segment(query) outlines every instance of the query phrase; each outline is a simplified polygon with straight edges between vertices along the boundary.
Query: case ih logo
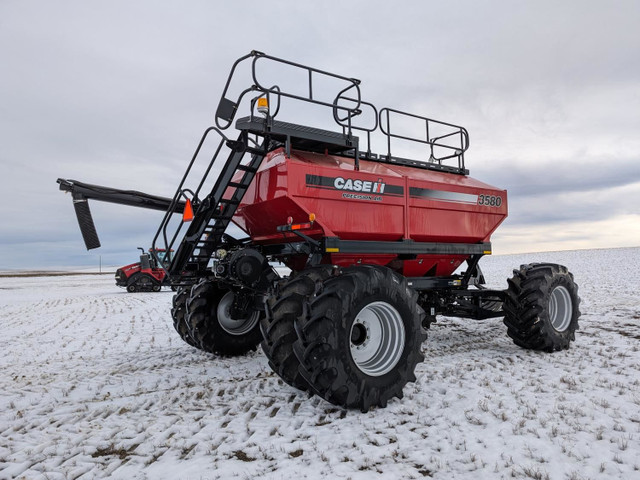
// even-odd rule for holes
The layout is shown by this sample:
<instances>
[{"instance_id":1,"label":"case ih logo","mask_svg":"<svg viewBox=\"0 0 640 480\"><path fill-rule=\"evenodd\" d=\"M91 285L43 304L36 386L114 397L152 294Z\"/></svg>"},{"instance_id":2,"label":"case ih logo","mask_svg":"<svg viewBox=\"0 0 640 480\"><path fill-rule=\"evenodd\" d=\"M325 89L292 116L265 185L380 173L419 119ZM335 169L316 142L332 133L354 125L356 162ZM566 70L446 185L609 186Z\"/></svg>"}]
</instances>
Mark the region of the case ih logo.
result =
<instances>
[{"instance_id":1,"label":"case ih logo","mask_svg":"<svg viewBox=\"0 0 640 480\"><path fill-rule=\"evenodd\" d=\"M384 194L385 184L380 177L377 182L368 181L357 179L345 179L341 177L337 177L334 181L334 187L339 190L346 190L358 192L369 193Z\"/></svg>"},{"instance_id":2,"label":"case ih logo","mask_svg":"<svg viewBox=\"0 0 640 480\"><path fill-rule=\"evenodd\" d=\"M306 174L306 186L314 188L319 188L349 192L355 192L380 196L404 196L404 188L400 185L393 185L385 183L381 177L376 181L357 179L352 179L340 177L327 177L325 176Z\"/></svg>"}]
</instances>

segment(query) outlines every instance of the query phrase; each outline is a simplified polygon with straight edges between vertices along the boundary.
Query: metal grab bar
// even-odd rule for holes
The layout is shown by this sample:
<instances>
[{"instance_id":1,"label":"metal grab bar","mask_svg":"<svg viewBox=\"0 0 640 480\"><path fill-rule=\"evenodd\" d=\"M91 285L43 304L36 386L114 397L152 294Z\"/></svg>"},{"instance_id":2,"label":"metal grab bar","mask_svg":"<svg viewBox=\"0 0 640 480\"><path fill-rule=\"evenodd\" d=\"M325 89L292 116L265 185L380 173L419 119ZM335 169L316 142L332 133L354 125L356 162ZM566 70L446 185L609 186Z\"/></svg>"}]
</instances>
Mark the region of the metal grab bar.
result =
<instances>
[{"instance_id":1,"label":"metal grab bar","mask_svg":"<svg viewBox=\"0 0 640 480\"><path fill-rule=\"evenodd\" d=\"M279 97L286 97L314 104L336 108L345 112L348 117L358 116L361 101L360 80L344 76L275 57L255 50L240 58L233 64L216 111L215 124L221 130L228 129L234 119L239 105L245 95L252 91L274 94ZM260 82L256 66L258 62L268 61L294 67L306 71L308 78L308 91L306 96L296 94L282 90L276 86L266 87ZM322 100L314 97L314 78L319 76L345 81L345 87L335 95L334 99L350 91L356 98L356 104L353 108L337 106L334 100ZM253 85L241 92L235 101L228 99L227 95L238 66L247 59L251 59L251 74Z\"/></svg>"},{"instance_id":2,"label":"metal grab bar","mask_svg":"<svg viewBox=\"0 0 640 480\"><path fill-rule=\"evenodd\" d=\"M459 167L464 170L464 153L469 147L469 137L468 132L464 127L457 125L410 113L386 107L379 111L379 124L381 132L387 137L387 154L390 159L391 155L391 139L394 138L429 145L431 154L429 161L435 161L440 163L444 160L457 157L459 160ZM392 132L391 123L392 114L402 117L406 117L416 119L424 122L424 138L420 138L416 136L408 136ZM449 132L435 137L430 137L430 133L437 126L453 129ZM450 151L449 155L437 156L434 153L434 147L438 147ZM458 135L458 141L453 144L440 142L445 139L454 139Z\"/></svg>"}]
</instances>

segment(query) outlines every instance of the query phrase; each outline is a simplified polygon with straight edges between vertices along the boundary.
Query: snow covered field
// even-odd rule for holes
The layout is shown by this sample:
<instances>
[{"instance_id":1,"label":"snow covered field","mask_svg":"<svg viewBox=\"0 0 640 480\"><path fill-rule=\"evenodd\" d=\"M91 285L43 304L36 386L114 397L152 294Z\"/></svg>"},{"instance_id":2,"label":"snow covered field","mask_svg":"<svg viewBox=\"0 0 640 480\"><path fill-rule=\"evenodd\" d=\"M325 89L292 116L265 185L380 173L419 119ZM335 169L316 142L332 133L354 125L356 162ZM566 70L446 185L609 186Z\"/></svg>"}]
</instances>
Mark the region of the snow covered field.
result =
<instances>
[{"instance_id":1,"label":"snow covered field","mask_svg":"<svg viewBox=\"0 0 640 480\"><path fill-rule=\"evenodd\" d=\"M169 315L171 292L128 294L114 285L113 277L89 275L58 277L0 278L0 478L49 479L132 478L201 480L208 479L378 478L493 479L640 479L640 248L488 257L481 263L490 285L504 288L513 268L532 261L551 261L568 265L580 287L582 318L576 341L569 351L548 354L525 351L512 344L500 319L483 321L444 319L433 325L424 348L426 359L417 369L417 383L406 386L404 398L366 414L342 410L283 384L270 370L260 350L243 358L219 359L183 344L173 329Z\"/></svg>"}]
</instances>

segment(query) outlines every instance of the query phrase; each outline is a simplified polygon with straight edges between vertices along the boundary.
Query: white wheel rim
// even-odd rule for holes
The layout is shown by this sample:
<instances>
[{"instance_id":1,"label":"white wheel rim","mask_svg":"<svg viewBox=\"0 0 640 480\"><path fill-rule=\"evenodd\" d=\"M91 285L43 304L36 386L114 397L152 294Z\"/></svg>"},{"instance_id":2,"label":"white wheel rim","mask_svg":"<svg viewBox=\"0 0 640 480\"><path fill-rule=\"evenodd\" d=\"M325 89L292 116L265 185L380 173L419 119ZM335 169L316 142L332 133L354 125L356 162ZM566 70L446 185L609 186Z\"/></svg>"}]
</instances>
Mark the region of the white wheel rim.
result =
<instances>
[{"instance_id":1,"label":"white wheel rim","mask_svg":"<svg viewBox=\"0 0 640 480\"><path fill-rule=\"evenodd\" d=\"M571 297L569 291L563 286L556 286L552 291L550 295L549 308L549 318L554 329L559 332L567 330L571 322L573 309Z\"/></svg>"},{"instance_id":2,"label":"white wheel rim","mask_svg":"<svg viewBox=\"0 0 640 480\"><path fill-rule=\"evenodd\" d=\"M381 376L391 371L398 363L404 349L405 341L405 330L401 315L393 306L385 302L377 301L367 305L357 314L350 331L350 350L352 358L359 370L368 375L376 377Z\"/></svg>"},{"instance_id":3,"label":"white wheel rim","mask_svg":"<svg viewBox=\"0 0 640 480\"><path fill-rule=\"evenodd\" d=\"M247 333L255 327L259 320L259 312L255 311L248 318L240 319L236 319L232 318L230 313L234 298L233 292L229 291L223 296L218 305L217 310L217 318L219 324L223 330L232 335L243 335Z\"/></svg>"}]
</instances>

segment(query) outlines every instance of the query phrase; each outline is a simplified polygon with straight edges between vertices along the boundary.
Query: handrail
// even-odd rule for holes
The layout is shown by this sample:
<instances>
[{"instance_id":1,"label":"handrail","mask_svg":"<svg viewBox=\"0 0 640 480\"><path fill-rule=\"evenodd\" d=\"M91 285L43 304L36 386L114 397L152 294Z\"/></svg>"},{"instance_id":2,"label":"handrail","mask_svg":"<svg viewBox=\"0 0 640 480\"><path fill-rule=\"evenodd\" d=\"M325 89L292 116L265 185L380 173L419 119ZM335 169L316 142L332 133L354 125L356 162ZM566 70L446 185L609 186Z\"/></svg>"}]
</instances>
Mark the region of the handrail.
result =
<instances>
[{"instance_id":1,"label":"handrail","mask_svg":"<svg viewBox=\"0 0 640 480\"><path fill-rule=\"evenodd\" d=\"M212 126L205 130L191 159L174 195L170 206L162 220L152 241L152 248L157 248L156 244L161 237L166 249L173 247L184 224L182 220L170 241L167 235L167 229L171 220L171 214L176 208L183 198L186 202L188 198L187 193L192 194L190 199L194 204L195 209L200 201L198 196L209 174L222 147L229 140L220 129ZM183 187L198 156L208 136L213 131L220 135L221 139L195 191Z\"/></svg>"},{"instance_id":2,"label":"handrail","mask_svg":"<svg viewBox=\"0 0 640 480\"><path fill-rule=\"evenodd\" d=\"M339 94L334 100L333 107L333 116L336 123L342 126L362 131L372 132L378 129L379 122L378 117L378 110L372 103L347 97ZM370 108L374 111L375 122L373 127L367 128L363 126L354 125L350 123L351 116L347 115L344 117L340 117L338 113L339 109L338 101L344 100L359 103L358 114L362 114L363 109L359 107L365 106ZM343 124L347 121L347 125Z\"/></svg>"},{"instance_id":3,"label":"handrail","mask_svg":"<svg viewBox=\"0 0 640 480\"><path fill-rule=\"evenodd\" d=\"M215 124L220 131L229 128L235 117L240 103L246 94L252 91L261 92L251 102L250 109L252 117L256 98L266 96L270 104L270 96L277 97L277 107L269 113L268 118L273 119L280 110L281 98L283 97L332 108L334 122L342 127L343 134L351 136L353 130L365 131L368 145L366 154L371 157L371 135L379 130L386 139L387 147L386 158L392 158L391 144L393 139L429 145L429 162L442 165L445 160L457 158L459 171L464 172L464 154L469 147L469 135L465 128L457 125L387 107L378 110L374 104L362 100L359 80L276 57L255 50L239 58L232 66L216 111ZM264 62L288 66L307 72L308 86L306 93L291 93L279 83L270 87L266 86L261 82L260 66ZM250 60L251 79L253 84L240 92L236 100L228 99L228 92L237 72L239 64ZM414 119L424 123L424 137L405 134L390 126L395 116ZM329 78L343 82L343 88L332 98L320 98L314 89L321 78ZM355 117L362 114L365 109L371 109L375 117L373 126L358 125L353 121ZM438 130L437 135L433 135L434 130Z\"/></svg>"},{"instance_id":4,"label":"handrail","mask_svg":"<svg viewBox=\"0 0 640 480\"><path fill-rule=\"evenodd\" d=\"M359 140L351 135L354 130L366 133L367 149L362 158L375 161L436 169L446 172L467 174L464 165L464 153L469 147L469 136L467 130L460 126L387 107L378 110L374 104L362 100L359 80L271 56L255 50L235 61L229 74L215 114L215 125L205 130L172 199L167 199L170 205L152 241L153 252L158 249L157 243L162 242L165 250L169 250L179 241L178 237L186 223L181 218L173 236L168 232L173 213L190 200L196 213L196 220L188 226L178 254L173 258L170 267L162 267L174 274L194 251L182 250L184 244L196 250L200 238L206 233L210 220L216 215L216 224L222 218L228 222L221 227L226 228L236 209L230 211L226 218L223 213L215 213L228 186L235 188L235 193L246 190L253 178L245 176L240 184L232 180L240 165L245 172L257 172L260 162L273 143L271 138L283 97L331 108L333 119L342 129L342 153L354 157L354 169L358 170L361 156ZM269 62L295 68L307 73L308 87L304 93L293 93L277 83L267 88L260 80L258 62ZM241 102L248 92L257 92L249 102L250 116L252 122L258 98L266 97L268 106L265 119L261 131L240 130L238 141L232 141L222 132L232 125ZM391 139L403 140L430 146L430 155L427 162L391 156ZM191 178L195 161L200 155L206 140L213 131L221 138L199 181ZM240 65L250 60L252 85L242 90L235 100L228 98L229 90ZM200 199L201 192L224 146L232 151L216 181L211 193ZM413 136L392 128L391 123L397 116L422 122L424 135ZM387 155L377 155L371 153L371 137L378 131L386 137ZM319 141L310 132L314 128L300 129L301 143ZM330 89L322 88L322 95L318 94L317 85L324 79L331 79L332 87L338 79L340 86ZM251 152L254 157L251 164L258 158L257 166L251 168L240 163L245 152ZM286 134L286 149L290 148L293 135ZM458 166L441 163L449 159L457 159ZM353 118L366 112L361 121L358 125ZM228 205L238 205L241 197L234 202L228 201ZM262 145L256 141L262 136ZM187 179L192 188L187 188ZM256 147L249 147L251 141ZM203 211L206 215L198 216Z\"/></svg>"},{"instance_id":5,"label":"handrail","mask_svg":"<svg viewBox=\"0 0 640 480\"><path fill-rule=\"evenodd\" d=\"M227 99L226 95L237 67L241 63L245 60L254 56L261 52L253 51L248 54L237 59L232 66L216 111L215 118L215 125L221 130L227 129L232 123L236 113L240 101L245 94L253 90L253 86L244 90L240 95L238 99L235 103ZM221 125L219 119L227 120L227 123Z\"/></svg>"},{"instance_id":6,"label":"handrail","mask_svg":"<svg viewBox=\"0 0 640 480\"><path fill-rule=\"evenodd\" d=\"M344 81L348 84L337 94L335 98L355 87L357 94L358 104L353 109L337 107L352 112L355 116L359 107L361 98L359 85L361 80L336 74L294 62L282 59L259 52L257 54L253 61L252 68L252 77L256 88L261 91L266 92L272 91L260 83L257 77L256 71L256 67L258 60L264 59L302 69L308 71L308 96L306 97L286 92L279 91L279 95L320 105L335 107L334 101L329 102L318 100L313 97L313 75L324 76Z\"/></svg>"},{"instance_id":7,"label":"handrail","mask_svg":"<svg viewBox=\"0 0 640 480\"><path fill-rule=\"evenodd\" d=\"M351 78L268 55L255 50L240 58L233 64L217 108L215 118L215 124L221 130L228 129L234 119L239 105L245 95L252 91L275 94L279 97L286 97L314 104L335 108L346 111L347 115L351 117L358 115L361 99L360 86L360 80ZM285 91L276 86L266 87L259 81L256 66L259 60L272 62L287 65L307 71L308 75L308 94L304 96ZM336 105L334 100L320 100L314 97L313 85L315 76L328 77L346 82L344 88L337 93L336 98L349 91L355 90L355 95L358 101L354 108L341 107ZM249 58L253 59L251 63L251 75L253 82L252 86L243 90L235 101L228 99L227 94L238 65Z\"/></svg>"},{"instance_id":8,"label":"handrail","mask_svg":"<svg viewBox=\"0 0 640 480\"><path fill-rule=\"evenodd\" d=\"M443 161L452 158L458 158L459 168L464 171L464 154L469 147L469 137L468 132L464 127L387 107L383 107L379 113L379 124L381 132L387 137L387 156L391 159L391 139L394 138L422 144L430 145L430 156L429 161L441 163ZM394 133L391 128L391 114L417 119L424 122L424 131L425 135L424 139L413 136L408 136ZM430 137L430 133L437 126L453 129L447 133L434 137ZM448 155L436 156L434 152L434 147L438 147L450 152ZM441 143L445 139L454 139L454 144ZM459 136L456 143L455 136Z\"/></svg>"},{"instance_id":9,"label":"handrail","mask_svg":"<svg viewBox=\"0 0 640 480\"><path fill-rule=\"evenodd\" d=\"M350 132L352 129L366 132L367 146L366 155L371 157L371 134L377 130L379 126L379 121L378 110L372 103L361 100L359 101L360 107L365 106L372 109L373 113L374 122L373 126L369 128L359 125L354 125L352 122L352 116L346 114L344 117L340 117L338 108L336 108L341 100L353 102L358 102L358 100L339 94L334 101L333 115L335 122L343 127L343 133L346 131ZM356 157L356 168L359 169L359 159ZM359 108L359 115L365 110L363 108Z\"/></svg>"}]
</instances>

